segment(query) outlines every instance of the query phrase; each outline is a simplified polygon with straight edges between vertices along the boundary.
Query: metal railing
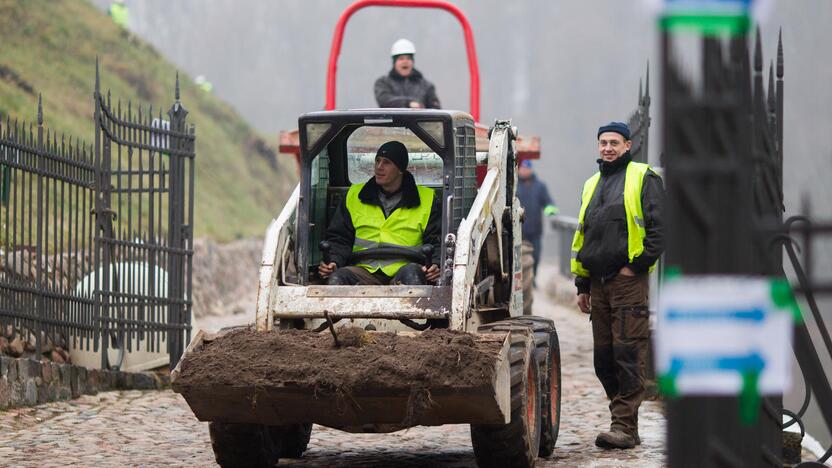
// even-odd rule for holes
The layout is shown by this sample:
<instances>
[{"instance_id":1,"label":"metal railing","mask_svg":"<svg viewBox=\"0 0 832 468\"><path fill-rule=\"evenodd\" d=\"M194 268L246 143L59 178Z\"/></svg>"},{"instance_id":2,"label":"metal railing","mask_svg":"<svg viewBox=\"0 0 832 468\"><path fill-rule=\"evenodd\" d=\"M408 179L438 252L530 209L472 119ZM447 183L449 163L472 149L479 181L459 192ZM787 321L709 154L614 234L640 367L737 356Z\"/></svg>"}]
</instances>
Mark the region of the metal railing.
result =
<instances>
[{"instance_id":1,"label":"metal railing","mask_svg":"<svg viewBox=\"0 0 832 468\"><path fill-rule=\"evenodd\" d=\"M149 351L161 351L163 342L174 366L190 336L192 237L194 185L194 128L186 123L187 112L180 103L178 77L176 84L176 101L167 114L168 121L139 106L112 104L109 94L105 97L100 91L99 71L96 67L95 106L96 141L91 145L44 128L42 101L39 97L37 125L7 119L0 126L0 174L2 269L0 273L0 325L26 337L35 335L34 358L40 358L45 340L76 344L78 348L101 352L102 368L117 367L121 362L109 363L107 349L113 347L123 351L141 347Z\"/></svg>"},{"instance_id":2,"label":"metal railing","mask_svg":"<svg viewBox=\"0 0 832 468\"><path fill-rule=\"evenodd\" d=\"M574 217L562 215L555 215L550 220L550 227L557 232L557 247L559 271L561 275L568 277L572 276L570 271L571 247L574 234L578 227L578 219Z\"/></svg>"}]
</instances>

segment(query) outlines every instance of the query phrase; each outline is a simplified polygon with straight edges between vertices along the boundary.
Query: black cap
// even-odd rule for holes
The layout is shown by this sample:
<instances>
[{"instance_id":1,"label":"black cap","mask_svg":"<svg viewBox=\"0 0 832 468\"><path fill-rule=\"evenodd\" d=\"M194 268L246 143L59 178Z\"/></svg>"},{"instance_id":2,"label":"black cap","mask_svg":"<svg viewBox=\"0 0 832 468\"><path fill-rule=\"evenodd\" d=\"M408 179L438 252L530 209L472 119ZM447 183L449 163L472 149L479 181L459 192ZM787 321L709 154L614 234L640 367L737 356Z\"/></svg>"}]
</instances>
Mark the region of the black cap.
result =
<instances>
[{"instance_id":1,"label":"black cap","mask_svg":"<svg viewBox=\"0 0 832 468\"><path fill-rule=\"evenodd\" d=\"M600 127L597 134L597 139L602 134L606 132L614 132L619 134L623 136L625 140L630 140L630 130L629 126L625 123L621 122L610 122L610 123Z\"/></svg>"},{"instance_id":2,"label":"black cap","mask_svg":"<svg viewBox=\"0 0 832 468\"><path fill-rule=\"evenodd\" d=\"M401 171L405 171L407 169L409 158L407 149L405 145L398 141L389 141L380 146L375 157L385 157L395 164Z\"/></svg>"}]
</instances>

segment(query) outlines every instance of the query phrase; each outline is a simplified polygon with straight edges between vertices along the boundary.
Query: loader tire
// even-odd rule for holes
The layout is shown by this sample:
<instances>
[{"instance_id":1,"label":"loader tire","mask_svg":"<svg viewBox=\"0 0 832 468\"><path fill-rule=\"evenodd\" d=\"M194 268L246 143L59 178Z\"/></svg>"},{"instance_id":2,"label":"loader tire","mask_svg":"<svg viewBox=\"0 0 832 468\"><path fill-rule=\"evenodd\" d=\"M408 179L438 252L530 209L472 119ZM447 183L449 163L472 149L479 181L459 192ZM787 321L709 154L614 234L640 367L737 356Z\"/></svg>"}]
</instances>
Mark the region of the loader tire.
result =
<instances>
[{"instance_id":1,"label":"loader tire","mask_svg":"<svg viewBox=\"0 0 832 468\"><path fill-rule=\"evenodd\" d=\"M280 447L279 454L279 458L301 458L303 454L306 450L311 437L312 427L312 423L300 423L298 424L290 424L279 426L270 426L271 434L275 444Z\"/></svg>"},{"instance_id":2,"label":"loader tire","mask_svg":"<svg viewBox=\"0 0 832 468\"><path fill-rule=\"evenodd\" d=\"M492 323L479 327L479 332L498 331L509 331L517 327L527 327L531 329L534 335L535 345L535 358L540 368L542 417L541 436L539 451L539 456L547 457L552 454L558 437L561 411L561 394L562 384L559 341L555 325L551 319L535 316L523 316Z\"/></svg>"},{"instance_id":3,"label":"loader tire","mask_svg":"<svg viewBox=\"0 0 832 468\"><path fill-rule=\"evenodd\" d=\"M539 449L541 422L541 383L539 375L539 367L534 359L534 344L528 327L519 327L510 334L510 348L509 352L511 393L511 421L504 425L471 425L472 444L478 467L533 467L537 459Z\"/></svg>"},{"instance_id":4,"label":"loader tire","mask_svg":"<svg viewBox=\"0 0 832 468\"><path fill-rule=\"evenodd\" d=\"M523 242L521 248L522 287L523 301L523 315L527 316L532 315L532 307L534 295L534 283L535 279L534 270L534 255L533 257L534 248L532 244L528 242Z\"/></svg>"},{"instance_id":5,"label":"loader tire","mask_svg":"<svg viewBox=\"0 0 832 468\"><path fill-rule=\"evenodd\" d=\"M257 424L246 424L211 422L209 426L210 438L216 461L222 468L253 467L273 467L279 460L280 447L276 444L268 426Z\"/></svg>"}]
</instances>

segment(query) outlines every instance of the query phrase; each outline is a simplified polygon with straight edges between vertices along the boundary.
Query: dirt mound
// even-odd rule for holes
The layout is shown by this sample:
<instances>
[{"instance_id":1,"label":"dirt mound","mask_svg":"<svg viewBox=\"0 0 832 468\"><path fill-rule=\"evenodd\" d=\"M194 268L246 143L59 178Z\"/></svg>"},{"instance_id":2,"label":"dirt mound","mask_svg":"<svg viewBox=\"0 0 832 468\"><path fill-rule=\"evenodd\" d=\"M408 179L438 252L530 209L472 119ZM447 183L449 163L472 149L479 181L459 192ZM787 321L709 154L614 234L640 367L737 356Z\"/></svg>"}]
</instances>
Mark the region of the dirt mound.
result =
<instances>
[{"instance_id":1,"label":"dirt mound","mask_svg":"<svg viewBox=\"0 0 832 468\"><path fill-rule=\"evenodd\" d=\"M435 387L452 388L490 386L495 370L495 358L502 346L500 341L482 339L463 332L447 330L429 330L415 336L375 332L370 333L358 328L341 328L337 331L341 346L336 347L332 334L295 330L276 330L269 332L242 330L231 332L203 345L184 359L175 387L228 386L295 387L312 389L317 392L382 392L393 390L430 390Z\"/></svg>"}]
</instances>

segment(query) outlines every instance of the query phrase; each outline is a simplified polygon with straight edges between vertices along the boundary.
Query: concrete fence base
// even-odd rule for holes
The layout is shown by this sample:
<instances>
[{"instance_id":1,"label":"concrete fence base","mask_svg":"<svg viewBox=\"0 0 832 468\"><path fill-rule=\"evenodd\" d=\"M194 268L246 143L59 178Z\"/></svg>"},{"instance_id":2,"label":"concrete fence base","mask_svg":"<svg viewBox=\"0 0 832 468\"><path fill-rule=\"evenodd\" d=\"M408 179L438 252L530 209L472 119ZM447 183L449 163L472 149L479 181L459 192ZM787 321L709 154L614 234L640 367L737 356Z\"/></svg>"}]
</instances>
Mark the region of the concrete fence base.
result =
<instances>
[{"instance_id":1,"label":"concrete fence base","mask_svg":"<svg viewBox=\"0 0 832 468\"><path fill-rule=\"evenodd\" d=\"M100 391L136 389L143 390L160 389L169 385L169 380L151 372L135 373L94 369L68 364L59 364L47 361L38 361L26 358L14 358L3 356L0 359L0 410L11 408L36 405L54 401L67 400L86 394L93 395Z\"/></svg>"}]
</instances>

